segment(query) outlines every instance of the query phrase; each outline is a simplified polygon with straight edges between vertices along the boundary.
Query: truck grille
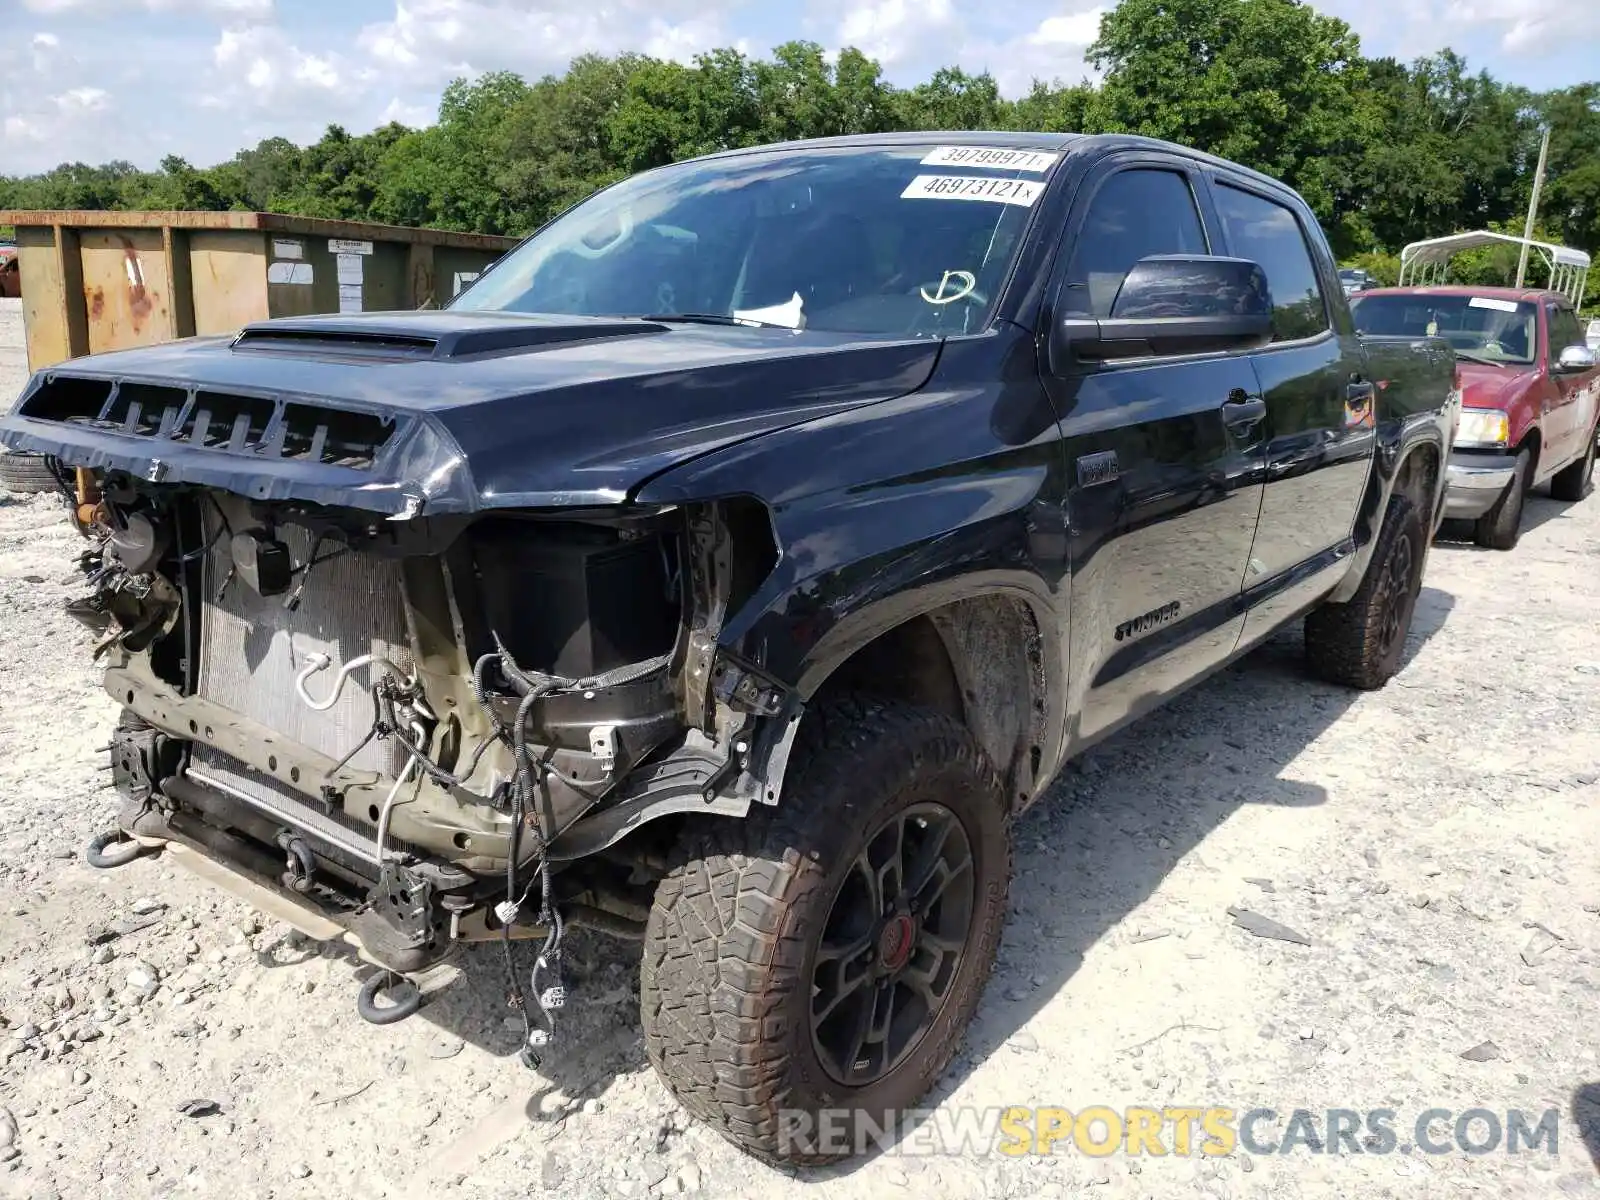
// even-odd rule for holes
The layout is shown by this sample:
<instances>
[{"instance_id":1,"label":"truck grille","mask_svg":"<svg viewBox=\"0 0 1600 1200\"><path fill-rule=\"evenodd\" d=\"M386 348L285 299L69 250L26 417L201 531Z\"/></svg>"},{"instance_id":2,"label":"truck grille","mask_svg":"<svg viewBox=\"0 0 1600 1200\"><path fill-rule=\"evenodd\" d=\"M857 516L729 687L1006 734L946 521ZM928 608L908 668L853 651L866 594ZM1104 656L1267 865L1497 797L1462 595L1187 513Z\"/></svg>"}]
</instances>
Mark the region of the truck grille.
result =
<instances>
[{"instance_id":1,"label":"truck grille","mask_svg":"<svg viewBox=\"0 0 1600 1200\"><path fill-rule=\"evenodd\" d=\"M21 407L21 415L224 451L363 469L369 469L397 429L392 416L259 397L148 384L51 374L42 381Z\"/></svg>"},{"instance_id":2,"label":"truck grille","mask_svg":"<svg viewBox=\"0 0 1600 1200\"><path fill-rule=\"evenodd\" d=\"M325 713L312 710L297 697L293 681L313 652L327 655L333 665L310 680L306 689L319 698L326 695L339 664L366 653L385 656L407 670L412 664L404 612L400 562L342 549L338 541L324 541L318 554L327 559L295 579L306 584L297 610L285 608L285 595L263 597L231 573L230 538L216 536L206 562L200 638L199 695L281 734L283 738L339 760L364 737L374 719L368 670L352 672L337 702ZM375 739L352 758L350 768L394 774L404 765L397 745ZM307 562L312 551L312 534L297 526L279 525L274 535L288 546L296 566ZM253 526L246 504L218 498L229 527L237 533ZM302 784L314 793L317 781L307 780ZM211 508L208 519L217 522L217 511Z\"/></svg>"}]
</instances>

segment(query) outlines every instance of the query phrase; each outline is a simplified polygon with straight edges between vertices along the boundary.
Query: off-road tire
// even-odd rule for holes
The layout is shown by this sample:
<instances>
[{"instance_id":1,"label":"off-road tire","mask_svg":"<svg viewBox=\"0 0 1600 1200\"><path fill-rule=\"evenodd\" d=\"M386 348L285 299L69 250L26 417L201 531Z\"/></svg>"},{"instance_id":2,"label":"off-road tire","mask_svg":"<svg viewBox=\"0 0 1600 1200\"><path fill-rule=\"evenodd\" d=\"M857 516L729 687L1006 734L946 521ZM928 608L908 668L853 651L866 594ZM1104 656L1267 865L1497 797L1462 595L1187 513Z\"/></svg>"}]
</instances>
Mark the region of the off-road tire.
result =
<instances>
[{"instance_id":1,"label":"off-road tire","mask_svg":"<svg viewBox=\"0 0 1600 1200\"><path fill-rule=\"evenodd\" d=\"M955 1052L991 971L1005 913L1010 867L1010 830L1002 784L992 764L962 723L935 712L851 696L807 712L778 807L754 807L746 819L704 818L684 830L675 851L676 864L659 886L647 924L641 976L641 1008L647 1054L662 1079L689 1112L750 1153L767 1161L815 1164L847 1157L850 1151L797 1137L794 1112L860 1108L878 1122L915 1104L939 1078ZM813 1038L811 1003L816 951L839 891L872 832L902 810L931 799L954 814L970 845L974 890L967 939L940 1008L897 1066L861 1088L841 1084L824 1068Z\"/></svg>"},{"instance_id":2,"label":"off-road tire","mask_svg":"<svg viewBox=\"0 0 1600 1200\"><path fill-rule=\"evenodd\" d=\"M1596 460L1596 430L1590 429L1584 455L1552 477L1550 487L1552 497L1558 501L1569 502L1581 501L1589 494Z\"/></svg>"},{"instance_id":3,"label":"off-road tire","mask_svg":"<svg viewBox=\"0 0 1600 1200\"><path fill-rule=\"evenodd\" d=\"M1397 493L1391 499L1361 586L1348 602L1323 604L1306 615L1304 630L1306 655L1311 672L1324 680L1363 690L1373 690L1383 686L1399 669L1415 608L1427 544L1421 511L1409 496ZM1397 574L1404 576L1404 589L1396 594Z\"/></svg>"},{"instance_id":4,"label":"off-road tire","mask_svg":"<svg viewBox=\"0 0 1600 1200\"><path fill-rule=\"evenodd\" d=\"M1521 523L1532 465L1532 455L1525 449L1518 453L1514 474L1505 491L1490 510L1476 521L1474 527L1474 540L1480 547L1504 551L1514 549L1520 537Z\"/></svg>"},{"instance_id":5,"label":"off-road tire","mask_svg":"<svg viewBox=\"0 0 1600 1200\"><path fill-rule=\"evenodd\" d=\"M58 485L56 479L47 466L43 455L11 452L0 452L0 491L23 494L57 490Z\"/></svg>"}]
</instances>

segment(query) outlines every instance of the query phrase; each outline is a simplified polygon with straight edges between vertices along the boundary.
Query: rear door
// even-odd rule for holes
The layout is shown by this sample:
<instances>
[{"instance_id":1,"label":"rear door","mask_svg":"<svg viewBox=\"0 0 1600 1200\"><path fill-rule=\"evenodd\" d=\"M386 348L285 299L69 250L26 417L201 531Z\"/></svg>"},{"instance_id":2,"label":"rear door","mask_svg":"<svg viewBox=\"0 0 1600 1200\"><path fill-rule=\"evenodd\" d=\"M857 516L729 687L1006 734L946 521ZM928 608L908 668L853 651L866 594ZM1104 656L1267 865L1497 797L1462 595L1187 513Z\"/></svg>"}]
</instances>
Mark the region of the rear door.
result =
<instances>
[{"instance_id":1,"label":"rear door","mask_svg":"<svg viewBox=\"0 0 1600 1200\"><path fill-rule=\"evenodd\" d=\"M1066 453L1072 565L1069 712L1077 714L1077 743L1106 733L1227 658L1242 626L1241 583L1261 503L1255 427L1261 420L1254 373L1246 355L1210 355L1047 365L1043 374L1061 422ZM1214 224L1186 159L1145 152L1103 163L1083 181L1068 219L1052 319L1106 317L1128 269L1148 255L1215 253Z\"/></svg>"},{"instance_id":2,"label":"rear door","mask_svg":"<svg viewBox=\"0 0 1600 1200\"><path fill-rule=\"evenodd\" d=\"M1267 408L1264 427L1266 469L1261 515L1244 582L1248 607L1243 641L1256 641L1327 589L1353 547L1354 522L1369 475L1375 442L1377 389L1338 286L1336 272L1318 227L1303 206L1241 177L1218 172L1211 177L1212 193L1228 253L1257 262L1265 271L1274 306L1273 342L1251 358Z\"/></svg>"}]
</instances>

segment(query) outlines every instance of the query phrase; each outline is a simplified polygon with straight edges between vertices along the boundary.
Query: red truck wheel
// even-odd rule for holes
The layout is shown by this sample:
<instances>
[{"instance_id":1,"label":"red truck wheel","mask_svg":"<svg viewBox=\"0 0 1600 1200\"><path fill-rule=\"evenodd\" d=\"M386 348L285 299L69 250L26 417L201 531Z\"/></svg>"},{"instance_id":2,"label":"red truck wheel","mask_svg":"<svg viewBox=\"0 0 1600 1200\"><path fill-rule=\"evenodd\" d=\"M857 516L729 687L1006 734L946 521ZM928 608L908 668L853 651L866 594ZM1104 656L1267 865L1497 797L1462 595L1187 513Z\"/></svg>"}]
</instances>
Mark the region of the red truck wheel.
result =
<instances>
[{"instance_id":1,"label":"red truck wheel","mask_svg":"<svg viewBox=\"0 0 1600 1200\"><path fill-rule=\"evenodd\" d=\"M1476 543L1485 548L1500 550L1512 550L1516 545L1520 535L1520 526L1532 461L1531 453L1525 449L1519 453L1513 476L1505 492L1491 510L1476 521L1474 533Z\"/></svg>"}]
</instances>

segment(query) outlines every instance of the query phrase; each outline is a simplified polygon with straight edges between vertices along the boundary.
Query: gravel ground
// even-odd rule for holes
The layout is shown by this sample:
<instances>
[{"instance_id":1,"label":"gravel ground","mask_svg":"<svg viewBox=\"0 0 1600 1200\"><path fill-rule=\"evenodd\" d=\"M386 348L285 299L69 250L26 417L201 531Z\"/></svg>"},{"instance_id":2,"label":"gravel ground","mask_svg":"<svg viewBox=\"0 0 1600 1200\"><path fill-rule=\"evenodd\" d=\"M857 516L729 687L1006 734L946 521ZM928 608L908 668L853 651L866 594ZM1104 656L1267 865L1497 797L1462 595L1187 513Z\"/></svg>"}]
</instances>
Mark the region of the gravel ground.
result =
<instances>
[{"instance_id":1,"label":"gravel ground","mask_svg":"<svg viewBox=\"0 0 1600 1200\"><path fill-rule=\"evenodd\" d=\"M537 1075L517 1066L496 954L464 955L460 976L414 1019L383 1030L361 1024L353 1011L359 964L257 917L162 857L100 874L77 855L115 808L101 751L115 711L97 686L85 636L61 615L76 540L53 499L0 501L0 1021L0 1196L637 1196L686 1193L750 1197L1338 1197L1598 1194L1576 1113L1600 1088L1594 1016L1600 995L1600 821L1592 720L1600 697L1600 499L1570 507L1534 498L1522 547L1507 556L1443 541L1431 556L1405 671L1382 693L1357 695L1306 680L1291 632L1090 754L1019 823L1011 922L977 1023L933 1099L942 1111L1002 1105L1396 1109L1401 1134L1425 1108L1560 1111L1559 1153L1274 1155L1090 1158L1066 1146L1052 1157L882 1155L826 1171L785 1172L758 1165L683 1117L644 1063L636 1011L637 951L598 939L574 939L559 1050ZM1310 945L1253 937L1229 918L1235 906L1295 929ZM20 334L14 303L0 309L0 339Z\"/></svg>"}]
</instances>

